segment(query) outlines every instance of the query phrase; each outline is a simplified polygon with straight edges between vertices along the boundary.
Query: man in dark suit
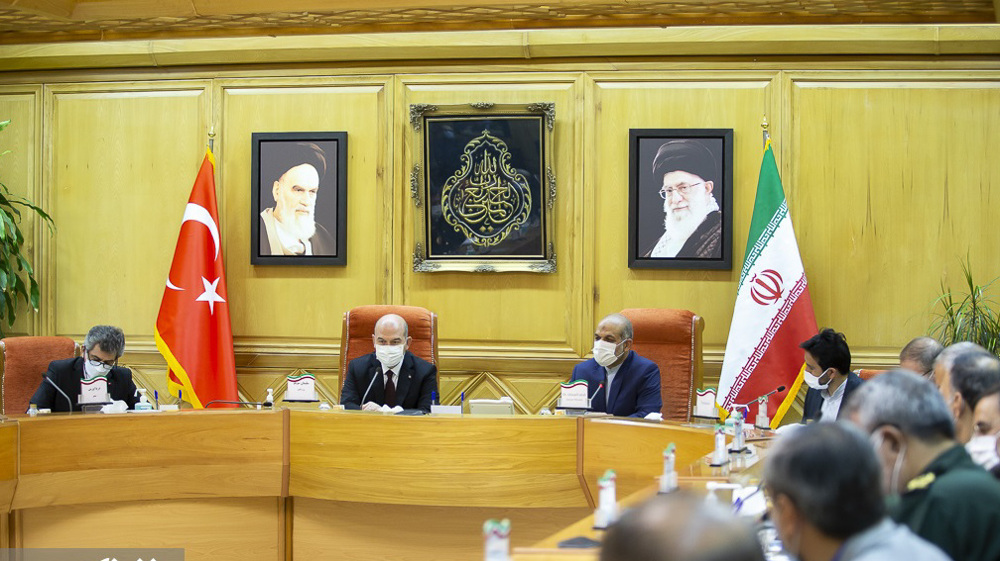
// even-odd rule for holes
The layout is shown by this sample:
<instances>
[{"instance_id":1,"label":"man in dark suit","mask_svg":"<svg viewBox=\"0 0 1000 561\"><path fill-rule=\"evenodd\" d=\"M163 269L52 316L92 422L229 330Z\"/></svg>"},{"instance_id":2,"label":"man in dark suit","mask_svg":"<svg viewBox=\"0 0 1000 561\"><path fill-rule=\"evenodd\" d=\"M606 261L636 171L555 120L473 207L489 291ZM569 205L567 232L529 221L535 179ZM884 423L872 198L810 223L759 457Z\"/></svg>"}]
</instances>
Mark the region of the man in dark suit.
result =
<instances>
[{"instance_id":1,"label":"man in dark suit","mask_svg":"<svg viewBox=\"0 0 1000 561\"><path fill-rule=\"evenodd\" d=\"M662 402L660 392L660 373L656 364L631 350L633 330L630 320L620 314L611 314L600 321L594 335L594 357L575 366L570 380L585 380L588 385L588 395L592 396L591 409L598 412L607 412L617 416L644 417L649 414L662 411Z\"/></svg>"},{"instance_id":2,"label":"man in dark suit","mask_svg":"<svg viewBox=\"0 0 1000 561\"><path fill-rule=\"evenodd\" d=\"M72 404L72 411L80 411L81 407L78 403L82 381L106 375L109 398L116 401L124 401L131 410L137 401L136 391L129 368L117 366L117 361L124 352L125 338L121 329L113 326L99 325L90 329L85 339L83 356L70 359L57 360L50 363L47 372L42 375L48 378L65 393L65 398L49 381L43 380L29 402L41 409L47 408L55 412L68 412ZM68 403L67 396L72 403Z\"/></svg>"},{"instance_id":3,"label":"man in dark suit","mask_svg":"<svg viewBox=\"0 0 1000 561\"><path fill-rule=\"evenodd\" d=\"M419 409L429 413L433 394L437 391L436 367L411 353L407 350L412 341L408 334L408 326L403 318L395 314L387 314L376 322L373 337L375 352L354 359L349 364L340 402L348 409L378 410L383 404L392 407L398 406L404 409Z\"/></svg>"},{"instance_id":4,"label":"man in dark suit","mask_svg":"<svg viewBox=\"0 0 1000 561\"><path fill-rule=\"evenodd\" d=\"M810 388L806 395L803 410L803 422L813 420L836 421L842 404L847 401L848 396L864 381L850 370L851 358L845 335L827 327L806 341L800 344L800 348L804 349L805 365L804 381Z\"/></svg>"}]
</instances>

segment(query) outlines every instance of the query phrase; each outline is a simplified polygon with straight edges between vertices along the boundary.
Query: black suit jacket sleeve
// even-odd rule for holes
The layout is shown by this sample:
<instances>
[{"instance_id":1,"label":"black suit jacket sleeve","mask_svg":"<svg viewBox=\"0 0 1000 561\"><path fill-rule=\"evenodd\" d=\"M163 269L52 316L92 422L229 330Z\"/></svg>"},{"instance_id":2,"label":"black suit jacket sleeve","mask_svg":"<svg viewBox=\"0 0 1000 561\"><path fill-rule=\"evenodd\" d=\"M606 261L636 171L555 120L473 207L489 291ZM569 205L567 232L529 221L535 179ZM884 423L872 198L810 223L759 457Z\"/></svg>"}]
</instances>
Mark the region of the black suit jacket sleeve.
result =
<instances>
[{"instance_id":1,"label":"black suit jacket sleeve","mask_svg":"<svg viewBox=\"0 0 1000 561\"><path fill-rule=\"evenodd\" d=\"M363 384L359 391L358 387L361 383L357 380L364 377L364 366L358 362L362 357L355 359L349 363L341 395L341 404L350 409L360 409L362 394L367 388L367 383Z\"/></svg>"}]
</instances>

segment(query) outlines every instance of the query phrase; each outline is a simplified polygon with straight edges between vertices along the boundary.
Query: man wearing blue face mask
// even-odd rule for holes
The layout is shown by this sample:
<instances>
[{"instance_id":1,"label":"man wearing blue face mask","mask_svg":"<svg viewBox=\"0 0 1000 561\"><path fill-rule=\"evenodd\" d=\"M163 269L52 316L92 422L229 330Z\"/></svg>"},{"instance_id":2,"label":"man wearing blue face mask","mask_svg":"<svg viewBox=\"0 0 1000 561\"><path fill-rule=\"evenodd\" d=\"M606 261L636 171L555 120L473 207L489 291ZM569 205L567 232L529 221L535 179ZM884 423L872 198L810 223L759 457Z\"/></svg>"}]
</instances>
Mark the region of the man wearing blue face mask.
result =
<instances>
[{"instance_id":1,"label":"man wearing blue face mask","mask_svg":"<svg viewBox=\"0 0 1000 561\"><path fill-rule=\"evenodd\" d=\"M850 370L851 358L845 335L827 327L800 345L804 351L805 370L803 377L809 389L806 395L803 410L803 422L815 420L833 421L837 419L841 406L847 398L864 381Z\"/></svg>"},{"instance_id":2,"label":"man wearing blue face mask","mask_svg":"<svg viewBox=\"0 0 1000 561\"><path fill-rule=\"evenodd\" d=\"M42 375L50 380L43 380L29 402L41 409L49 409L55 412L67 412L71 410L80 412L81 406L77 403L81 390L81 382L103 376L107 378L108 395L111 400L124 401L130 409L134 407L137 398L131 372L128 368L117 366L117 362L124 352L125 340L123 331L119 327L99 325L90 329L85 339L83 357L53 361L49 364L47 372Z\"/></svg>"},{"instance_id":3,"label":"man wearing blue face mask","mask_svg":"<svg viewBox=\"0 0 1000 561\"><path fill-rule=\"evenodd\" d=\"M376 322L373 337L375 352L353 359L348 366L340 403L349 409L379 410L383 405L405 409L417 409L430 412L432 397L437 390L436 367L408 351L412 339L408 334L408 327L401 315L387 314Z\"/></svg>"},{"instance_id":4,"label":"man wearing blue face mask","mask_svg":"<svg viewBox=\"0 0 1000 561\"><path fill-rule=\"evenodd\" d=\"M659 413L662 408L660 389L660 373L656 364L631 350L633 331L631 320L620 314L611 314L600 321L594 335L593 358L576 365L570 381L585 380L588 385L588 394L591 398L591 410L598 412L606 412L616 416L644 417L651 413Z\"/></svg>"}]
</instances>

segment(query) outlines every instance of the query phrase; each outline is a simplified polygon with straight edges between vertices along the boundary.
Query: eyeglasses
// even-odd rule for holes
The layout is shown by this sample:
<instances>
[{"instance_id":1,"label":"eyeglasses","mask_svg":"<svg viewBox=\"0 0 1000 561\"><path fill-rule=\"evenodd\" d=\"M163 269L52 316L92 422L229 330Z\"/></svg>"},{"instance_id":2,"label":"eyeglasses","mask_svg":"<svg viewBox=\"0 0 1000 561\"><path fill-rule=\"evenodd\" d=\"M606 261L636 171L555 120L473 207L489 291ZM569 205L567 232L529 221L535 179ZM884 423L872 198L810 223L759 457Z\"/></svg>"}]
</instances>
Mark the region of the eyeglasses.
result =
<instances>
[{"instance_id":1,"label":"eyeglasses","mask_svg":"<svg viewBox=\"0 0 1000 561\"><path fill-rule=\"evenodd\" d=\"M685 197L689 192L691 188L705 184L703 182L692 184L680 184L675 187L664 187L659 190L659 194L664 201L668 196L672 195L676 192Z\"/></svg>"},{"instance_id":2,"label":"eyeglasses","mask_svg":"<svg viewBox=\"0 0 1000 561\"><path fill-rule=\"evenodd\" d=\"M118 359L113 359L106 361L102 361L98 359L94 358L90 358L88 353L88 357L87 361L94 367L106 366L110 368L114 367Z\"/></svg>"}]
</instances>

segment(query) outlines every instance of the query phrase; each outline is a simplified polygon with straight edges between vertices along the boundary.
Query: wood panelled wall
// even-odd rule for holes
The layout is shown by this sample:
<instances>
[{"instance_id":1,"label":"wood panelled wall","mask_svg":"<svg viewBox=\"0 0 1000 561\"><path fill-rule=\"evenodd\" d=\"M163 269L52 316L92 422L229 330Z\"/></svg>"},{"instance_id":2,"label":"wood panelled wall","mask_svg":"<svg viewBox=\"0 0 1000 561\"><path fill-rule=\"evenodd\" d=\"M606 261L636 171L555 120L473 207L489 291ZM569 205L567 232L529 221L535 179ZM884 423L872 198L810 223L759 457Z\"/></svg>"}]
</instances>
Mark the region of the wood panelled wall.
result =
<instances>
[{"instance_id":1,"label":"wood panelled wall","mask_svg":"<svg viewBox=\"0 0 1000 561\"><path fill-rule=\"evenodd\" d=\"M215 131L220 213L241 389L247 397L262 397L267 386L281 390L287 373L304 369L319 375L328 399L338 396L337 360L342 313L357 304L386 303L426 306L440 315L442 400L512 394L520 410L535 411L554 402L557 384L588 351L596 319L626 307L688 308L705 317L706 379L717 379L729 327L761 158L761 119L767 115L819 323L846 332L857 366L889 366L903 343L927 330L940 284L958 282L961 260L968 254L979 280L1000 276L995 217L1000 190L1000 63L988 61L756 61L736 57L725 61L573 60L554 62L425 63L415 66L218 67L141 72L72 70L55 75L0 74L0 118L15 121L0 137L0 148L12 150L0 163L0 180L42 202L54 217L58 231L51 236L35 225L32 242L44 289L41 313L18 321L15 332L82 337L91 324L105 322L123 326L129 339L126 361L148 387L163 388L165 366L153 347L152 330L177 236L180 220L210 130ZM555 145L557 274L413 273L412 265L414 207L409 195L409 172L413 163L410 103L452 104L480 101L503 103L555 102ZM732 271L629 270L626 259L628 128L734 128L735 132L734 267ZM343 131L349 132L348 267L250 266L250 135L252 131Z\"/></svg>"}]
</instances>

